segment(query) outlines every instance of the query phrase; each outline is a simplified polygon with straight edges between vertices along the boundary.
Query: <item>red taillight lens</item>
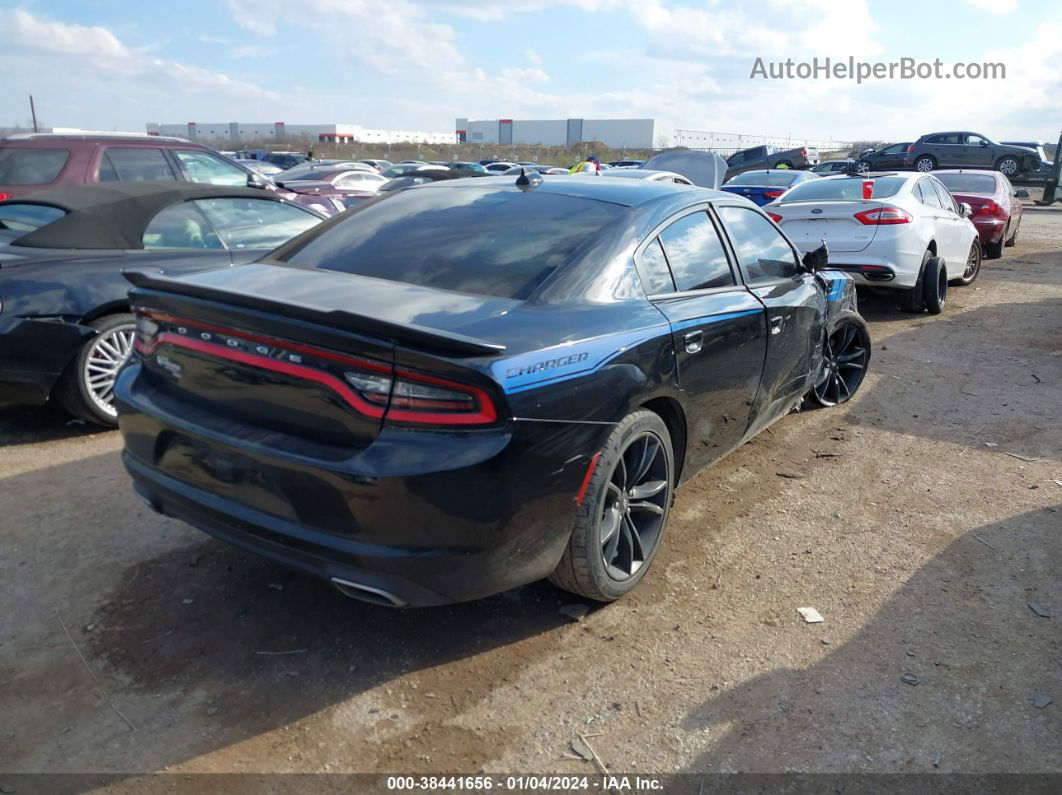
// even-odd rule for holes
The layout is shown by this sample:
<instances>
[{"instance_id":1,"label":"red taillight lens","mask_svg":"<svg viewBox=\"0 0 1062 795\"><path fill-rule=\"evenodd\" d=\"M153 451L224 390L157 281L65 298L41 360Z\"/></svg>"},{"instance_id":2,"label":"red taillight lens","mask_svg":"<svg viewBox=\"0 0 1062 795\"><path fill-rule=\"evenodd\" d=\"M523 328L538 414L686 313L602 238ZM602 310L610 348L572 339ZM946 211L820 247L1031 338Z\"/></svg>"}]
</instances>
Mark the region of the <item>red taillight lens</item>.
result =
<instances>
[{"instance_id":1,"label":"red taillight lens","mask_svg":"<svg viewBox=\"0 0 1062 795\"><path fill-rule=\"evenodd\" d=\"M884 207L863 211L854 215L855 218L865 225L883 225L904 224L912 222L912 216L905 211L896 207L886 206Z\"/></svg>"},{"instance_id":2,"label":"red taillight lens","mask_svg":"<svg viewBox=\"0 0 1062 795\"><path fill-rule=\"evenodd\" d=\"M8 192L0 192L0 201L8 200L9 199L14 195Z\"/></svg>"},{"instance_id":3,"label":"red taillight lens","mask_svg":"<svg viewBox=\"0 0 1062 795\"><path fill-rule=\"evenodd\" d=\"M776 223L780 223L782 219L782 216L771 212L767 212L767 215Z\"/></svg>"},{"instance_id":4,"label":"red taillight lens","mask_svg":"<svg viewBox=\"0 0 1062 795\"><path fill-rule=\"evenodd\" d=\"M771 190L764 192L764 197L770 199L775 199L781 196L784 192L784 190Z\"/></svg>"},{"instance_id":5,"label":"red taillight lens","mask_svg":"<svg viewBox=\"0 0 1062 795\"><path fill-rule=\"evenodd\" d=\"M912 144L909 144L906 150L906 153L909 154L913 152L915 144L911 143Z\"/></svg>"},{"instance_id":6,"label":"red taillight lens","mask_svg":"<svg viewBox=\"0 0 1062 795\"><path fill-rule=\"evenodd\" d=\"M802 148L800 151L801 157L805 158L808 156L808 152L807 148Z\"/></svg>"},{"instance_id":7,"label":"red taillight lens","mask_svg":"<svg viewBox=\"0 0 1062 795\"><path fill-rule=\"evenodd\" d=\"M999 204L992 200L986 200L978 206L974 206L974 215L989 216L1005 216L1005 211Z\"/></svg>"},{"instance_id":8,"label":"red taillight lens","mask_svg":"<svg viewBox=\"0 0 1062 795\"><path fill-rule=\"evenodd\" d=\"M312 346L241 331L208 323L178 318L154 311L135 308L137 332L133 346L142 356L150 356L162 345L169 344L320 384L330 389L360 414L387 422L416 425L473 426L492 424L498 420L498 413L491 396L481 388L458 382ZM228 348L211 339L211 333L230 338ZM313 366L303 355L321 360L330 364ZM330 371L337 363L342 369L342 380ZM164 331L160 334L161 324L176 326L176 332ZM239 351L240 342L252 343L253 350ZM187 333L189 329L195 332L208 332L201 338ZM287 359L275 358L277 351L287 352Z\"/></svg>"}]
</instances>

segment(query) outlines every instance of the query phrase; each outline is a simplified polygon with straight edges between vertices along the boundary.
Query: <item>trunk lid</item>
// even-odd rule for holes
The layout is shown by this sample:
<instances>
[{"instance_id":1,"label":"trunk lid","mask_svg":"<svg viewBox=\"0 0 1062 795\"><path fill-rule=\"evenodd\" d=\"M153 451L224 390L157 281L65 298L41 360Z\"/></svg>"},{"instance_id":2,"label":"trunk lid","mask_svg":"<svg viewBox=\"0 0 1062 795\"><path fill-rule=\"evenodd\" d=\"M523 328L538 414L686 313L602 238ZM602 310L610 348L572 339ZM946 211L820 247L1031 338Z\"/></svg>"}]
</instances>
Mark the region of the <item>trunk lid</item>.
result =
<instances>
[{"instance_id":1,"label":"trunk lid","mask_svg":"<svg viewBox=\"0 0 1062 795\"><path fill-rule=\"evenodd\" d=\"M825 239L831 252L846 252L851 253L864 251L873 241L879 226L863 224L854 216L858 213L885 206L885 202L874 200L853 201L849 200L811 200L805 201L784 202L770 205L768 211L782 218L777 223L793 243L802 251L813 251Z\"/></svg>"},{"instance_id":2,"label":"trunk lid","mask_svg":"<svg viewBox=\"0 0 1062 795\"><path fill-rule=\"evenodd\" d=\"M462 295L452 298L452 313L430 327L418 324L429 294L434 307L441 305L439 291L331 271L253 264L176 279L143 272L125 272L135 286L130 295L138 320L137 349L143 361L143 380L156 402L179 415L182 407L201 412L213 423L222 418L244 440L259 432L267 447L278 443L272 434L350 450L367 447L377 437L386 417L398 421L410 414L396 408L400 393L414 407L433 402L443 409L430 415L442 422L486 423L490 412L475 413L471 408L495 409L483 387L460 393L461 384L444 383L427 375L395 368L396 346L412 347L430 356L453 358L495 355L505 347L447 330L445 319L484 311L481 299Z\"/></svg>"}]
</instances>

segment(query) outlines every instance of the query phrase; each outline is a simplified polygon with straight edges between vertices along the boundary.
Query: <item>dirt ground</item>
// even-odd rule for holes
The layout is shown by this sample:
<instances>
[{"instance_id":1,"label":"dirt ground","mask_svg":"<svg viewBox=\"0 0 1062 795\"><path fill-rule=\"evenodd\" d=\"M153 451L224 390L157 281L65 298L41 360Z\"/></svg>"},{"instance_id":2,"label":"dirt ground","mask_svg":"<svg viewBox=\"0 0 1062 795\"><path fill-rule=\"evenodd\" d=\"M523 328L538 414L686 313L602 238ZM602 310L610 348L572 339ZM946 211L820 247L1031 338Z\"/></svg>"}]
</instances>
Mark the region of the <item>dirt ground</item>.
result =
<instances>
[{"instance_id":1,"label":"dirt ground","mask_svg":"<svg viewBox=\"0 0 1062 795\"><path fill-rule=\"evenodd\" d=\"M871 373L856 400L838 409L793 414L680 491L663 552L640 590L573 623L557 612L575 599L541 583L476 603L419 611L392 611L351 601L330 588L154 515L135 498L119 462L119 435L92 431L49 409L0 414L0 772L284 771L594 772L590 764L571 755L570 739L583 732L608 767L629 772L722 771L876 771L1062 772L1062 211L1029 209L1016 247L985 266L975 286L953 290L942 317L904 315L879 299L863 302L875 345ZM817 607L826 621L805 625L796 608Z\"/></svg>"}]
</instances>

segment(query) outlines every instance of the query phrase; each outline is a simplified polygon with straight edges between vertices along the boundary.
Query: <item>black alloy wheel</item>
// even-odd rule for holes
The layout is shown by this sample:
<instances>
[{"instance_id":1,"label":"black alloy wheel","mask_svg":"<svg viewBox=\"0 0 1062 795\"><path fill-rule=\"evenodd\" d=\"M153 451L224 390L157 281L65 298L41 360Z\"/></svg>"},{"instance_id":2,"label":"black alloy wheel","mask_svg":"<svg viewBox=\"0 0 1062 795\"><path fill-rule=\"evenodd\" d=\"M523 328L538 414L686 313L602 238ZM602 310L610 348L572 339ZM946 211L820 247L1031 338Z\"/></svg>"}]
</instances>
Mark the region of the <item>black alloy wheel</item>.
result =
<instances>
[{"instance_id":1,"label":"black alloy wheel","mask_svg":"<svg viewBox=\"0 0 1062 795\"><path fill-rule=\"evenodd\" d=\"M865 376L869 362L871 349L868 331L864 325L849 320L843 322L834 329L825 342L822 372L818 383L813 388L811 396L819 406L835 406L848 401L858 390Z\"/></svg>"},{"instance_id":2,"label":"black alloy wheel","mask_svg":"<svg viewBox=\"0 0 1062 795\"><path fill-rule=\"evenodd\" d=\"M650 431L645 431L627 441L607 484L599 520L601 552L607 573L615 580L622 581L634 576L651 556L660 537L667 500L670 495L668 462L661 439Z\"/></svg>"}]
</instances>

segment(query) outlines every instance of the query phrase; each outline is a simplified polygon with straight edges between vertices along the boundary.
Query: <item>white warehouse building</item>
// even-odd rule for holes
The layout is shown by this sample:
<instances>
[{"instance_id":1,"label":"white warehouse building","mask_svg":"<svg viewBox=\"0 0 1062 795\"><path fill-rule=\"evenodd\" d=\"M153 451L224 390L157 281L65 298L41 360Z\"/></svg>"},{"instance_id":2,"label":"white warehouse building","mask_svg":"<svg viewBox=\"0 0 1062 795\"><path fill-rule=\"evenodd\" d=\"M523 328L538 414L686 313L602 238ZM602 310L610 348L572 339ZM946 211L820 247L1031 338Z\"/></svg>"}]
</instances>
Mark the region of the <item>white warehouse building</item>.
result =
<instances>
[{"instance_id":1,"label":"white warehouse building","mask_svg":"<svg viewBox=\"0 0 1062 795\"><path fill-rule=\"evenodd\" d=\"M584 119L576 118L553 120L521 120L505 119L485 120L458 118L455 125L458 142L505 145L510 144L525 144L559 146L572 146L585 141L599 141L612 148L632 148L636 149L661 148L670 145L669 134L653 119Z\"/></svg>"},{"instance_id":2,"label":"white warehouse building","mask_svg":"<svg viewBox=\"0 0 1062 795\"><path fill-rule=\"evenodd\" d=\"M147 123L146 128L149 135L175 136L195 140L226 143L235 146L243 142L262 141L292 142L297 141L311 141L335 143L353 143L357 142L387 144L413 143L434 144L454 144L458 137L453 133L401 130L370 129L354 124L291 124L283 122L226 122L210 123L188 122L183 124Z\"/></svg>"}]
</instances>

